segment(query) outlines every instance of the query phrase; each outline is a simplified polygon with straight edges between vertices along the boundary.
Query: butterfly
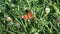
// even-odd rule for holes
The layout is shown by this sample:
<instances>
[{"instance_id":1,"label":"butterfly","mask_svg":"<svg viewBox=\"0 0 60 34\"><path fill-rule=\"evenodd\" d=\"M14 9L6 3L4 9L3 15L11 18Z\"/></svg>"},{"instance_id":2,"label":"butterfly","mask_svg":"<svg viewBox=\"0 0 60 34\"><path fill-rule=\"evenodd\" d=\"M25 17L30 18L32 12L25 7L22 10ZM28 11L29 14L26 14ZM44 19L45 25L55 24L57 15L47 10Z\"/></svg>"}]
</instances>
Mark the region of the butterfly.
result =
<instances>
[{"instance_id":1,"label":"butterfly","mask_svg":"<svg viewBox=\"0 0 60 34\"><path fill-rule=\"evenodd\" d=\"M32 11L28 13L27 13L22 16L23 19L25 20L33 18L33 12Z\"/></svg>"}]
</instances>

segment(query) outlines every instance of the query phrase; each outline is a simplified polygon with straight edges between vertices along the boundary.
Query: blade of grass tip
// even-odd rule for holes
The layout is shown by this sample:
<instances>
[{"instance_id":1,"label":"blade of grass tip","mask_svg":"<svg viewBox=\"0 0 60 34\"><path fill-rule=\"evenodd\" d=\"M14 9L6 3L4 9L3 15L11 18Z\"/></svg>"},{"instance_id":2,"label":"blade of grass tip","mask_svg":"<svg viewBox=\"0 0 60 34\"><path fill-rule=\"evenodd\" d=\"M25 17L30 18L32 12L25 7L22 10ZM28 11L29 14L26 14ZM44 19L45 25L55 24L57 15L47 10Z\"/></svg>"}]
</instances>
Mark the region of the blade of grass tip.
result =
<instances>
[{"instance_id":1,"label":"blade of grass tip","mask_svg":"<svg viewBox=\"0 0 60 34\"><path fill-rule=\"evenodd\" d=\"M51 26L58 32L58 30L50 21Z\"/></svg>"},{"instance_id":2,"label":"blade of grass tip","mask_svg":"<svg viewBox=\"0 0 60 34\"><path fill-rule=\"evenodd\" d=\"M19 8L20 8L18 4L18 10L19 12ZM18 12L17 11L17 13L18 13Z\"/></svg>"},{"instance_id":3,"label":"blade of grass tip","mask_svg":"<svg viewBox=\"0 0 60 34\"><path fill-rule=\"evenodd\" d=\"M55 9L56 13L60 14L58 7L54 4L53 7Z\"/></svg>"},{"instance_id":4,"label":"blade of grass tip","mask_svg":"<svg viewBox=\"0 0 60 34\"><path fill-rule=\"evenodd\" d=\"M30 9L30 4L28 0L25 1L28 3Z\"/></svg>"},{"instance_id":5,"label":"blade of grass tip","mask_svg":"<svg viewBox=\"0 0 60 34\"><path fill-rule=\"evenodd\" d=\"M8 26L7 29L9 29Z\"/></svg>"},{"instance_id":6,"label":"blade of grass tip","mask_svg":"<svg viewBox=\"0 0 60 34\"><path fill-rule=\"evenodd\" d=\"M3 29L3 25L1 23L0 25L0 34L2 34Z\"/></svg>"},{"instance_id":7,"label":"blade of grass tip","mask_svg":"<svg viewBox=\"0 0 60 34\"><path fill-rule=\"evenodd\" d=\"M18 31L17 31L12 31L20 34L22 33Z\"/></svg>"},{"instance_id":8,"label":"blade of grass tip","mask_svg":"<svg viewBox=\"0 0 60 34\"><path fill-rule=\"evenodd\" d=\"M48 30L51 34L51 29L46 25L45 26Z\"/></svg>"},{"instance_id":9,"label":"blade of grass tip","mask_svg":"<svg viewBox=\"0 0 60 34\"><path fill-rule=\"evenodd\" d=\"M28 32L25 25L24 24L22 20L21 19L22 25L26 33L27 34L28 34ZM25 21L25 23L26 23L26 22Z\"/></svg>"},{"instance_id":10,"label":"blade of grass tip","mask_svg":"<svg viewBox=\"0 0 60 34\"><path fill-rule=\"evenodd\" d=\"M43 28L42 30L43 34L45 34L45 29Z\"/></svg>"},{"instance_id":11,"label":"blade of grass tip","mask_svg":"<svg viewBox=\"0 0 60 34\"><path fill-rule=\"evenodd\" d=\"M28 23L31 23L30 19L29 21L28 19ZM33 28L32 24L31 27Z\"/></svg>"},{"instance_id":12,"label":"blade of grass tip","mask_svg":"<svg viewBox=\"0 0 60 34\"><path fill-rule=\"evenodd\" d=\"M30 22L32 21L28 20L29 23L32 23ZM34 27L32 26L31 24L32 28Z\"/></svg>"},{"instance_id":13,"label":"blade of grass tip","mask_svg":"<svg viewBox=\"0 0 60 34\"><path fill-rule=\"evenodd\" d=\"M23 24L27 22L25 21L24 23L22 20L20 21L23 27L25 32L27 33L28 32L25 25Z\"/></svg>"},{"instance_id":14,"label":"blade of grass tip","mask_svg":"<svg viewBox=\"0 0 60 34\"><path fill-rule=\"evenodd\" d=\"M26 28L26 26L24 26L25 29L27 33L28 34L28 32ZM26 20L25 23L26 24L27 24Z\"/></svg>"},{"instance_id":15,"label":"blade of grass tip","mask_svg":"<svg viewBox=\"0 0 60 34\"><path fill-rule=\"evenodd\" d=\"M15 34L15 33L8 30L4 30L7 32L12 33L10 34Z\"/></svg>"},{"instance_id":16,"label":"blade of grass tip","mask_svg":"<svg viewBox=\"0 0 60 34\"><path fill-rule=\"evenodd\" d=\"M14 27L11 27L11 31L15 31Z\"/></svg>"},{"instance_id":17,"label":"blade of grass tip","mask_svg":"<svg viewBox=\"0 0 60 34\"><path fill-rule=\"evenodd\" d=\"M45 17L49 14L46 14L42 17Z\"/></svg>"}]
</instances>

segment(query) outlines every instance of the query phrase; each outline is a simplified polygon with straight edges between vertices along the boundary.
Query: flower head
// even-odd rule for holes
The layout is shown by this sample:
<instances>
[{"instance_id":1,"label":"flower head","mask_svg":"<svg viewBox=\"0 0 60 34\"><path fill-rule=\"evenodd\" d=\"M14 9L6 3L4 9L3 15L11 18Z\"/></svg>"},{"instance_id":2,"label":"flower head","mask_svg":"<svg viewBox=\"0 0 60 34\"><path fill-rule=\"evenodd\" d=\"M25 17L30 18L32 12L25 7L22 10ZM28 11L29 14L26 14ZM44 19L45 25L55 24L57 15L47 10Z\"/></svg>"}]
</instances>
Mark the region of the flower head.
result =
<instances>
[{"instance_id":1,"label":"flower head","mask_svg":"<svg viewBox=\"0 0 60 34\"><path fill-rule=\"evenodd\" d=\"M6 21L7 20L8 21L12 21L12 18L11 17L7 17Z\"/></svg>"},{"instance_id":2,"label":"flower head","mask_svg":"<svg viewBox=\"0 0 60 34\"><path fill-rule=\"evenodd\" d=\"M50 8L47 7L45 10L47 14L48 13L50 12Z\"/></svg>"}]
</instances>

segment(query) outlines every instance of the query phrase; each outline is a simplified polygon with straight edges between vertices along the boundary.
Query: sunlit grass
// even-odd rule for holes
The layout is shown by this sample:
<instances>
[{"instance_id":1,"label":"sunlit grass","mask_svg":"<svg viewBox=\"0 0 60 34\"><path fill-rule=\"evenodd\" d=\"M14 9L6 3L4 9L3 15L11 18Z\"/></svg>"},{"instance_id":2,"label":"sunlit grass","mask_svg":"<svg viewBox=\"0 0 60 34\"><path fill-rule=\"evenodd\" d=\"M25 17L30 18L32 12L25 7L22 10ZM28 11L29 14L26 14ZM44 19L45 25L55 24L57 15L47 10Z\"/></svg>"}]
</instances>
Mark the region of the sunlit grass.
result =
<instances>
[{"instance_id":1,"label":"sunlit grass","mask_svg":"<svg viewBox=\"0 0 60 34\"><path fill-rule=\"evenodd\" d=\"M60 21L58 21L55 19L60 18L60 4L59 0L42 0L44 1L40 0L1 0L0 3L0 34L60 34L60 23L59 25ZM30 19L26 20L22 19L22 16L27 12L24 10L28 10L28 11L32 10L34 14L33 13L34 19ZM9 19L13 19L8 21L7 18L10 17Z\"/></svg>"}]
</instances>

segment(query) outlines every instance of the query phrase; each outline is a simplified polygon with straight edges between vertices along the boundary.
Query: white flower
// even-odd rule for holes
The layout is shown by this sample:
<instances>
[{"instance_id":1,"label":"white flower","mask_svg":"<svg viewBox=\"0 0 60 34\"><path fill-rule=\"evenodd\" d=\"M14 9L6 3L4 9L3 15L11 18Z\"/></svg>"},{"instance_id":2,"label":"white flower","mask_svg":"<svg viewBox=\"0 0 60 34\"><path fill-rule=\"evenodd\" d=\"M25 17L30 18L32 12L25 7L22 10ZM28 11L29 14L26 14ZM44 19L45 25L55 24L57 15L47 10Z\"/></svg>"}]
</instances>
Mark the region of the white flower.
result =
<instances>
[{"instance_id":1,"label":"white flower","mask_svg":"<svg viewBox=\"0 0 60 34\"><path fill-rule=\"evenodd\" d=\"M7 20L8 21L12 21L12 18L11 17L7 17L6 21Z\"/></svg>"},{"instance_id":2,"label":"white flower","mask_svg":"<svg viewBox=\"0 0 60 34\"><path fill-rule=\"evenodd\" d=\"M48 13L50 12L50 8L47 7L45 10L47 14Z\"/></svg>"}]
</instances>

